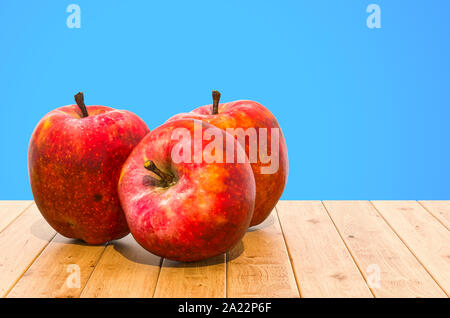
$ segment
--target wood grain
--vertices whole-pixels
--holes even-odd
[[[79,296],[101,255],[105,248],[105,245],[89,246],[77,240],[69,239],[57,234],[46,248],[17,283],[8,295],[8,297],[67,297],[71,298]]]
[[[29,207],[33,204],[33,201],[0,201],[0,232],[4,230],[8,225]]]
[[[150,253],[141,247],[133,238],[131,234],[124,238],[113,242],[107,246],[84,289],[80,297],[98,297],[105,298],[114,297],[125,298],[129,297],[144,298],[152,297],[154,292],[160,270],[161,258]]]
[[[34,204],[22,214],[15,219],[5,230],[0,233],[0,296],[4,297],[46,246],[56,233],[46,222],[42,217]]]
[[[227,271],[227,296],[231,298],[242,297],[299,297],[299,293],[292,268],[289,259],[279,222],[275,211],[273,211],[269,217],[261,224],[250,229],[239,244],[232,249],[228,254]]]
[[[161,259],[140,247],[131,236],[112,242],[107,246],[91,246],[57,235],[41,216],[35,204],[30,201],[0,201],[0,297],[142,297],[300,297],[361,297],[443,297],[450,295],[450,201],[323,201],[282,201],[277,205],[278,217],[275,210],[263,224],[249,230],[241,242],[228,253],[198,263],[180,263]]]
[[[280,201],[277,205],[277,210],[283,232],[302,297],[373,297],[364,279],[332,222],[324,207],[320,201]]]
[[[450,230],[450,201],[419,201],[420,204],[425,208],[444,225],[447,229],[448,230]]]
[[[177,262],[166,259],[163,262],[154,297],[159,298],[217,298],[226,297],[225,292],[225,278],[226,274],[225,269],[225,254],[223,254],[200,262],[185,263]]]
[[[325,206],[361,270],[376,297],[445,297],[446,295],[409,250],[386,223],[369,202],[365,201],[324,201]]]
[[[450,296],[450,232],[437,220],[416,201],[373,201],[374,206],[387,222],[423,265],[446,293]]]

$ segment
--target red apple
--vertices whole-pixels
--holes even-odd
[[[213,91],[213,104],[200,107],[189,113],[183,113],[172,117],[168,121],[190,118],[204,121],[233,134],[245,149],[253,170],[256,184],[256,195],[254,212],[251,226],[261,223],[272,211],[282,194],[286,184],[288,175],[288,157],[286,143],[280,127],[274,115],[265,107],[254,101],[242,100],[219,104],[220,95],[219,91]],[[250,141],[255,135],[257,140],[253,146]],[[243,134],[238,131],[241,127]]]
[[[253,213],[255,194],[255,180],[249,163],[225,163],[224,156],[229,155],[245,155],[244,149],[230,136],[234,150],[225,144],[226,132],[204,122],[189,119],[170,122],[158,127],[146,136],[135,148],[124,164],[119,181],[119,195],[131,233],[139,244],[149,251],[160,256],[177,261],[195,261],[211,257],[226,252],[240,240],[247,230]],[[208,139],[214,137],[213,141],[205,142],[202,138]],[[215,143],[216,147],[212,151],[210,143]],[[218,160],[211,160],[211,156]]]
[[[117,110],[104,106],[85,106],[82,93],[75,95],[77,104],[61,107],[50,112],[42,118],[33,132],[29,146],[28,163],[31,187],[36,204],[45,219],[55,230],[66,237],[80,239],[91,244],[99,244],[126,236],[129,232],[117,193],[117,185],[122,165],[134,147],[149,131],[146,125],[136,114],[123,110]]]

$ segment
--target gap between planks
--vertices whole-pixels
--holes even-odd
[[[88,245],[78,240],[69,239],[57,234],[28,269],[27,271],[11,290],[7,297],[42,297],[73,298],[78,297],[94,269],[96,264],[105,248],[105,245]]]
[[[299,280],[297,272],[294,267],[292,255],[289,248],[284,230],[282,224],[278,209],[278,202],[275,207],[274,209],[276,213],[277,219],[280,225],[281,232],[283,237],[283,239],[285,246],[289,259],[289,261],[291,265],[291,270],[292,270],[299,294],[299,298],[303,298],[302,291],[300,285],[300,280]]]
[[[149,298],[153,297],[160,270],[161,258],[144,250],[133,238],[131,234],[119,240],[110,242],[106,247],[81,293],[80,297],[118,297]]]
[[[436,219],[431,213],[416,201],[372,201],[371,203],[392,230],[405,245],[434,280],[439,287],[446,293],[447,298],[450,294],[450,234],[443,224]]]
[[[0,251],[3,251],[0,255],[0,265],[3,269],[0,273],[0,297],[5,297],[26,272],[43,251],[56,234],[56,233],[42,218],[35,204],[32,204],[16,217],[0,234]]]
[[[201,262],[191,263],[179,263],[164,259],[161,269],[154,297],[227,297],[231,298],[240,297],[299,297],[298,291],[275,210],[266,221],[259,226],[249,229],[240,242],[229,252]]]
[[[382,217],[369,201],[323,201],[324,205],[335,223],[348,247],[362,271],[365,278],[369,283],[376,297],[445,297],[445,293],[434,280],[427,271]]]
[[[0,201],[0,234],[4,230],[29,208],[33,205],[34,201]]]
[[[267,222],[247,233],[237,247],[232,250],[227,263],[224,254],[215,258],[196,263],[186,264],[164,260],[163,265],[158,261],[154,263],[156,270],[151,283],[155,285],[154,297],[245,297],[298,297],[298,291],[277,217],[275,213],[269,217]],[[131,256],[124,256],[124,250],[130,253],[130,246],[119,250],[118,245],[123,244],[127,239],[113,242],[107,246],[89,246],[79,241],[65,238],[57,234],[11,290],[7,297],[93,297],[130,296],[127,286],[136,270],[141,273],[140,279],[148,275],[147,260],[141,263]],[[68,287],[67,282],[71,274],[70,267],[76,265],[81,275],[78,288]],[[156,257],[144,250],[129,236],[128,243],[140,257]],[[149,297],[153,296],[151,290],[144,294],[137,293],[132,296]],[[105,281],[109,288],[99,288],[99,286],[105,287]],[[248,247],[242,252],[243,245]],[[140,291],[139,286],[135,290]]]
[[[289,298],[298,298],[300,296],[297,284],[281,229],[275,209],[274,209],[267,219],[260,224],[249,229],[240,243],[228,252],[227,273],[227,294],[229,298],[263,297],[272,298],[282,297]]]
[[[418,201],[418,203],[434,217],[448,230],[450,231],[450,201]]]
[[[369,298],[373,296],[351,254],[347,248],[342,238],[323,205],[321,201],[280,201],[277,205],[277,211],[293,269],[297,279],[297,283],[300,287],[302,297],[360,297]]]
[[[300,293],[300,284],[302,279],[301,275],[297,275],[295,271],[295,264],[294,257],[290,254],[292,254],[289,250],[289,240],[287,237],[290,235],[286,235],[285,231],[283,227],[282,217],[277,216],[276,212],[273,212],[275,217],[273,220],[274,221],[266,232],[272,233],[272,236],[275,232],[275,237],[280,237],[279,234],[281,234],[281,239],[275,239],[278,243],[273,245],[271,249],[275,247],[282,250],[285,249],[285,254],[283,257],[283,252],[281,252],[281,259],[286,256],[289,263],[289,268],[286,267],[286,264],[282,265],[283,270],[280,272],[284,272],[284,276],[288,278],[285,282],[287,282],[286,286],[290,286],[288,290],[292,288],[292,283],[293,282],[289,283],[289,276],[292,275],[293,280],[295,288],[296,288],[296,292]],[[78,296],[81,295],[83,297],[90,294],[88,292],[90,288],[89,284],[93,284],[90,286],[95,286],[95,280],[97,275],[103,271],[99,269],[97,271],[97,266],[101,265],[105,262],[104,258],[106,254],[107,250],[109,251],[114,248],[114,244],[118,244],[116,242],[112,242],[112,244],[107,246],[103,246],[103,249],[94,265],[92,269],[88,274],[87,278],[85,278],[85,283],[82,287],[80,292]],[[224,282],[222,292],[225,295],[221,297],[233,297],[232,286],[227,284],[229,278],[230,272],[233,273],[233,266],[238,266],[235,264],[239,264],[239,262],[233,259],[233,257],[229,257],[229,255],[224,255],[223,268],[224,266]],[[48,240],[44,247],[37,252],[34,257],[25,269],[23,269],[23,264],[22,267],[23,271],[20,276],[16,279],[16,283],[21,280],[22,275],[27,272],[27,270],[31,268],[39,259],[45,251],[50,245]],[[0,233],[0,239],[3,231],[7,231],[12,225],[14,229],[14,224],[18,222],[21,223],[24,221],[20,222],[25,214],[26,211],[30,209],[30,207],[35,206],[31,209],[37,209],[36,205],[32,203],[28,206],[8,223],[8,224]],[[265,232],[251,230],[244,236],[243,242],[248,236],[247,241],[253,242],[257,242],[262,240],[264,246],[264,240]],[[157,266],[157,270],[155,282],[155,286],[154,293],[147,294],[148,298],[154,295],[157,296],[156,287],[159,283],[161,277],[161,273],[163,269],[162,265],[163,261],[161,259]],[[326,211],[328,216],[332,222],[335,231],[339,232],[340,227],[335,224],[331,215],[328,211]],[[266,270],[271,268],[271,266],[273,270],[276,266],[262,262],[263,266],[259,263],[259,267],[266,267],[265,271]],[[241,261],[244,260],[244,264],[254,257],[248,257],[245,255],[243,256],[239,255],[237,259],[241,258]],[[402,241],[400,237],[397,234],[397,239],[401,240],[404,245],[408,248],[409,252],[415,256],[416,260],[418,260],[414,252],[408,247],[406,243]],[[344,238],[344,234],[339,233],[342,241],[346,245],[345,241],[349,238]],[[429,209],[424,207],[424,210],[432,216],[436,217]],[[384,219],[383,219],[385,223],[389,226],[391,230],[395,233],[395,229]],[[347,252],[352,255],[351,247],[346,246],[348,247]],[[357,260],[357,256],[354,257],[355,264],[359,267]],[[53,233],[52,242],[58,238],[54,234]],[[77,297],[76,292],[74,295],[69,295],[65,297],[67,297]],[[277,295],[273,295],[273,291],[271,295],[265,297],[277,297]],[[147,253],[144,255],[153,255],[143,250],[143,253]],[[9,290],[8,292],[15,288],[15,283]],[[279,232],[276,231],[277,223],[279,228]],[[28,274],[25,276],[32,276],[36,274]],[[307,292],[306,295],[301,295],[305,297],[309,297]],[[294,294],[290,295],[294,297],[299,297]],[[429,201],[425,201],[421,203],[422,207],[424,203]],[[256,236],[252,234],[260,232]],[[108,263],[106,262],[105,266],[108,267]],[[442,222],[438,223],[442,226],[443,224]],[[364,275],[360,268],[361,273],[359,274]],[[63,272],[67,276],[68,272]],[[229,294],[228,291],[230,288],[231,292]],[[163,277],[162,281],[163,283],[165,279]],[[13,294],[17,293],[17,289]],[[61,294],[65,298],[64,293]],[[45,292],[40,295],[45,295]],[[121,243],[121,240],[117,242]],[[280,241],[283,244],[279,244]],[[70,246],[70,243],[66,244]],[[230,264],[234,260],[234,263]],[[291,274],[288,274],[290,270]],[[247,297],[246,295],[241,297]],[[18,228],[17,224],[15,227]],[[167,260],[166,262],[171,262]],[[258,297],[263,297],[262,295]],[[268,246],[265,247],[268,249]],[[281,203],[285,201],[281,201]],[[110,297],[110,295],[106,297]],[[231,271],[228,270],[231,269]]]

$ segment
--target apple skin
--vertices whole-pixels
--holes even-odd
[[[267,128],[267,143],[269,148],[268,153],[270,153],[271,137],[270,128],[279,128],[279,150],[278,154],[279,167],[275,174],[262,174],[260,170],[262,166],[268,166],[260,161],[258,148],[258,161],[251,164],[254,174],[256,185],[256,195],[254,213],[250,226],[257,225],[264,221],[274,208],[283,193],[288,177],[288,156],[286,143],[280,127],[274,115],[264,106],[254,101],[246,100],[240,100],[231,102],[219,104],[218,109],[218,114],[212,114],[213,105],[205,105],[193,110],[189,113],[182,113],[172,117],[168,121],[190,118],[204,121],[209,123],[224,130],[228,128],[241,128],[245,130],[248,128]],[[244,145],[247,156],[249,153],[249,145],[247,141]],[[259,134],[258,136],[258,146],[259,144]]]
[[[28,161],[29,176],[33,195],[37,206],[48,223],[58,232],[66,237],[80,239],[90,244],[102,244],[111,240],[120,238],[130,233],[118,198],[117,185],[122,165],[134,147],[149,131],[146,125],[136,114],[123,110],[117,110],[104,106],[86,106],[89,116],[83,118],[81,111],[77,105],[68,105],[51,111],[40,120],[33,133],[29,144]]]
[[[119,182],[119,195],[131,233],[139,244],[152,253],[172,260],[186,262],[202,260],[228,251],[242,238],[248,228],[253,213],[255,194],[255,183],[250,163],[206,163],[203,159],[202,163],[176,163],[171,157],[172,149],[176,143],[194,144],[184,138],[180,141],[171,139],[172,131],[177,128],[186,128],[193,137],[194,119],[168,122],[149,133],[135,148],[124,164]],[[147,160],[152,160],[159,169],[175,176],[175,183],[167,187],[161,187],[152,183],[157,175],[143,167]],[[225,138],[225,132],[209,124],[198,121],[203,131],[210,128]],[[244,149],[234,140],[236,150],[243,154]],[[206,145],[209,141],[204,141],[201,149],[203,154]],[[228,150],[224,144],[221,154],[225,155]]]

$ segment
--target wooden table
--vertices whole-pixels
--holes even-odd
[[[229,253],[202,262],[192,263],[178,263],[152,255],[139,246],[130,235],[123,239],[100,246],[88,246],[78,241],[65,238],[55,232],[45,221],[32,201],[0,201],[0,296],[5,297],[388,297],[449,297],[450,291],[450,201],[280,201],[268,219],[256,228],[250,229],[241,242]]]

